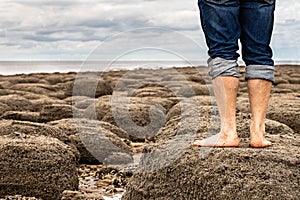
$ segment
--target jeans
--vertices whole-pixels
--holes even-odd
[[[251,79],[262,79],[270,81],[274,83],[274,62],[272,58],[273,53],[270,44],[274,21],[275,0],[198,0],[198,4],[200,11],[201,24],[205,35],[207,45],[209,49],[208,53],[211,58],[208,60],[209,72],[213,79],[219,76],[229,76],[240,77],[237,61],[239,55],[236,51],[239,49],[238,42],[239,38],[242,45],[242,58],[246,65],[246,80]]]

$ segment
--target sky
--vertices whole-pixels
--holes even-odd
[[[190,59],[207,59],[204,37],[200,27],[199,12],[196,0],[132,0],[128,1],[122,0],[1,0],[0,5],[0,61],[19,61],[24,60],[28,61],[41,60],[75,60],[84,61],[96,57],[100,59],[149,60],[170,60],[184,57]],[[278,0],[276,4],[275,22],[272,44],[275,61],[290,61],[299,62],[300,49],[300,20],[299,15],[300,5],[299,0]]]

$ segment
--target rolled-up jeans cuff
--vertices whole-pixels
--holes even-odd
[[[220,76],[233,76],[238,78],[240,77],[240,73],[238,71],[238,65],[236,60],[228,60],[218,57],[214,58],[212,58],[208,59],[208,63],[209,71],[208,73],[212,78],[213,79]]]
[[[250,65],[246,67],[246,74],[245,78],[246,80],[253,79],[263,79],[269,81],[271,81],[273,83],[275,82],[274,73],[274,66],[264,65]]]

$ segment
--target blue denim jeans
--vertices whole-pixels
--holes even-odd
[[[239,49],[238,42],[239,38],[242,45],[242,57],[246,65],[246,80],[251,79],[262,79],[274,82],[274,62],[272,59],[272,50],[270,47],[270,42],[273,29],[274,20],[275,0],[198,0],[198,4],[200,11],[201,24],[205,35],[207,45],[209,49],[208,53],[211,58],[208,60],[209,72],[213,79],[219,76],[231,76],[240,77],[238,70],[237,58],[239,57],[237,50]]]

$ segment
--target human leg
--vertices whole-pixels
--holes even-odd
[[[213,83],[213,87],[216,98],[217,103],[219,110],[221,121],[221,126],[220,133],[211,137],[207,138],[203,140],[196,140],[194,143],[195,146],[201,146],[224,147],[235,147],[239,146],[239,141],[238,136],[236,130],[236,101],[239,82],[238,78],[230,76],[222,76],[216,78],[212,81]]]
[[[247,66],[246,69],[246,79],[248,82],[248,87],[252,118],[250,130],[251,147],[266,147],[271,145],[271,143],[265,139],[265,121],[272,82],[274,82],[274,63],[272,59],[272,51],[269,45],[270,43],[273,27],[275,2],[272,0],[262,0],[254,2],[249,0],[242,0],[240,16],[241,32],[241,42],[243,47],[242,50],[243,58]]]
[[[238,77],[240,76],[237,69],[238,66],[236,60],[239,55],[235,52],[238,50],[238,39],[240,35],[240,28],[238,22],[239,4],[239,0],[229,0],[225,1],[215,0],[199,0],[199,4],[202,27],[205,34],[207,45],[209,48],[209,54],[211,58],[209,60],[209,73],[213,80],[212,83],[221,119],[221,126],[220,133],[214,136],[201,140],[196,140],[194,143],[195,146],[230,147],[235,147],[239,145],[239,140],[236,131],[236,100],[239,81]]]
[[[250,145],[253,147],[264,147],[271,146],[271,142],[267,141],[265,138],[265,122],[267,109],[269,100],[272,83],[269,81],[258,79],[252,79],[248,80],[248,87],[250,102],[252,116],[252,120],[250,128],[250,141],[251,139]]]

